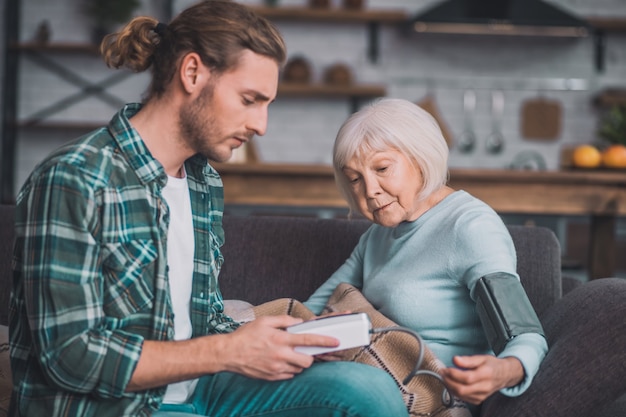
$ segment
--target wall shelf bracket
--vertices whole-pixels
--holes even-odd
[[[371,63],[377,63],[379,55],[379,41],[380,23],[372,21],[368,23],[368,57]]]
[[[605,42],[606,42],[604,30],[598,29],[593,31],[594,43],[594,54],[595,68],[598,73],[603,73],[605,69],[605,61],[606,47]]]

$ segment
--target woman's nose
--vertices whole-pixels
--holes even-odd
[[[372,198],[380,194],[381,190],[380,184],[378,182],[375,178],[365,178],[364,180],[365,192],[366,197]]]

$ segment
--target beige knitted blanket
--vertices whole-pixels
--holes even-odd
[[[379,333],[374,333],[368,346],[336,352],[343,360],[359,362],[383,369],[393,377],[401,392],[410,415],[415,416],[460,417],[472,417],[466,404],[450,396],[440,380],[434,376],[444,365],[426,345],[420,346],[420,341],[410,334],[396,331],[386,331]],[[378,329],[396,326],[396,324],[376,310],[355,287],[344,283],[337,287],[327,303],[324,313],[343,312],[347,311],[367,313],[374,329]],[[252,308],[255,317],[286,314],[307,320],[316,317],[308,308],[298,301],[290,298],[284,298],[268,302]],[[420,355],[420,348],[424,351],[420,371],[431,371],[418,374],[404,384],[403,382],[413,370]]]

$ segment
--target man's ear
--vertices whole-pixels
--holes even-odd
[[[184,56],[182,60],[179,73],[183,89],[190,94],[194,93],[197,89],[202,87],[206,82],[209,74],[206,68],[203,64],[198,53],[192,52]]]

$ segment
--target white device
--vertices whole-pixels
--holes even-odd
[[[340,344],[336,347],[299,346],[294,349],[299,352],[314,355],[342,350],[362,346],[370,345],[370,336],[371,324],[369,318],[366,313],[351,313],[332,316],[322,317],[294,325],[286,328],[289,333],[298,334],[315,334],[331,336],[339,340]]]

